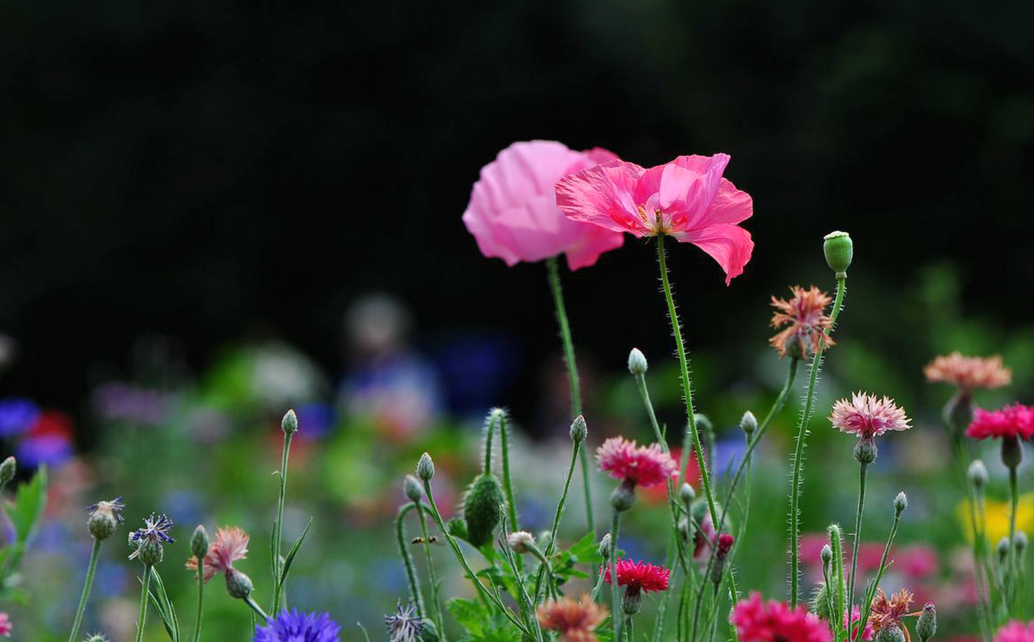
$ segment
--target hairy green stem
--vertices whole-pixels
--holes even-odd
[[[1008,612],[1013,616],[1014,604],[1018,592],[1017,588],[1019,579],[1018,559],[1016,553],[1016,521],[1018,506],[1018,481],[1017,470],[1016,466],[1009,466],[1009,480],[1011,503],[1011,508],[1009,522],[1009,549],[1008,572],[1009,579],[1006,597],[1006,604]]]
[[[518,520],[510,467],[508,429],[505,412],[500,412],[499,417],[500,425],[499,430],[501,451],[504,492],[506,497],[510,527],[513,531],[520,531],[520,526]],[[519,569],[523,568],[521,559],[518,555],[517,560]]]
[[[822,339],[813,357],[807,392],[796,439],[793,463],[789,518],[791,529],[790,551],[791,555],[790,582],[790,606],[796,607],[799,597],[799,526],[800,522],[799,499],[801,492],[804,445],[808,434],[807,426],[814,410],[815,392],[818,374],[822,364],[822,355],[827,342]],[[824,332],[824,338],[830,335],[841,309],[846,291],[846,274],[842,275],[838,274],[836,295],[829,322]]]
[[[445,636],[443,615],[438,591],[439,589],[434,566],[430,539],[423,507],[421,503],[414,502],[420,524],[425,554],[432,605],[439,636],[441,642],[447,642]]]
[[[549,275],[549,279],[554,301],[555,310],[563,345],[570,387],[571,407],[571,413],[572,419],[582,414],[582,405],[580,385],[573,342],[563,297],[559,275],[557,257],[552,257],[546,260]],[[584,450],[580,456],[580,461],[586,507],[587,528],[591,532],[595,532],[595,526],[591,494],[590,477],[588,455]]]
[[[881,558],[877,573],[870,588],[866,594],[857,631],[853,631],[849,630],[849,640],[861,639],[864,629],[871,611],[871,606],[876,590],[881,579],[887,568],[887,560],[898,530],[900,522],[900,513],[896,512],[890,533],[883,552]]]
[[[282,598],[282,575],[283,569],[281,557],[283,525],[283,517],[286,493],[287,474],[290,450],[293,433],[285,430],[281,466],[279,473],[280,484],[278,502],[277,519],[275,524],[272,547],[273,593],[272,612],[280,613]]]
[[[149,591],[150,583],[151,567],[145,565],[142,583],[142,589],[140,606],[136,638],[136,642],[142,642],[146,619],[146,614]]]
[[[609,558],[608,562],[610,567],[611,584],[612,620],[614,630],[612,639],[616,641],[620,641],[621,626],[619,588],[619,576],[617,570],[617,544],[619,532],[620,520],[620,513],[616,508],[613,512],[611,531],[611,536]]]
[[[842,631],[844,627],[842,614],[846,612],[846,603],[843,561],[842,538],[839,526],[832,526],[829,531],[832,551],[833,555],[833,567],[835,572],[836,582],[836,597],[837,613],[842,615],[834,623],[836,632]]]
[[[95,538],[93,544],[84,586],[78,606],[72,629],[69,638],[69,642],[77,642],[86,604],[89,596],[97,567],[102,540]]]
[[[583,440],[573,441],[572,455],[566,475],[562,494],[556,508],[550,532],[550,539],[546,546],[545,555],[547,559],[552,554],[556,547],[556,542],[559,526],[565,506],[579,453],[583,450]],[[541,585],[547,565],[543,564],[539,570],[535,587],[535,603],[539,600]]]
[[[852,564],[849,575],[847,608],[849,613],[853,608],[853,602],[857,570],[857,564],[861,540],[861,528],[864,509],[864,504],[866,480],[867,464],[861,462],[859,477],[859,492],[854,534],[854,543],[852,557]]]
[[[204,570],[204,557],[197,559],[198,592],[197,615],[194,632],[191,642],[200,642],[201,636],[203,613]]]
[[[417,507],[418,503],[414,502],[402,506],[399,510],[396,519],[395,527],[397,544],[409,585],[411,599],[415,604],[418,616],[423,617],[426,611],[424,599],[421,592],[418,578],[412,556],[409,550],[405,530],[404,519],[410,510]]]

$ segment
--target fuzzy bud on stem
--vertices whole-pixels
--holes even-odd
[[[521,554],[529,552],[535,545],[534,537],[531,533],[524,531],[516,531],[509,534],[506,538],[507,546],[516,553]]]
[[[848,232],[835,231],[828,234],[824,237],[823,251],[828,265],[835,273],[838,279],[846,278],[846,273],[853,260],[853,242]]]
[[[4,485],[11,481],[15,476],[17,469],[16,460],[14,456],[8,456],[0,465],[0,485]]]
[[[894,501],[894,505],[895,515],[899,517],[904,511],[908,507],[908,502],[907,497],[904,492],[899,492]]]
[[[1001,454],[1002,460],[1006,467],[1013,469],[1017,468],[1023,460],[1023,450],[1018,437],[1014,435],[1002,437],[1001,448]]]
[[[406,475],[404,479],[404,493],[409,500],[415,503],[419,502],[422,498],[423,494],[423,490],[419,480],[412,475]]]
[[[197,560],[203,560],[209,551],[210,545],[209,537],[207,531],[203,525],[199,524],[196,528],[192,535],[190,542],[191,551]]]
[[[857,461],[864,465],[873,463],[877,457],[878,453],[878,449],[874,439],[869,437],[859,439],[854,450],[854,456]]]
[[[922,610],[921,614],[918,619],[915,630],[921,642],[928,642],[936,633],[937,625],[936,609],[934,603],[927,603]]]
[[[749,440],[758,429],[758,422],[756,417],[752,412],[748,410],[743,415],[740,422],[740,427]]]
[[[416,469],[417,477],[425,482],[429,481],[433,478],[435,471],[434,463],[428,452],[423,453],[418,462]]]
[[[599,542],[598,551],[605,561],[609,558],[611,541],[611,534],[607,532]]]
[[[235,599],[246,599],[252,593],[253,587],[253,582],[246,574],[234,568],[230,568],[226,573],[226,586],[228,594]]]
[[[680,488],[679,493],[679,497],[683,504],[688,508],[696,498],[696,494],[691,485],[687,483],[683,483]]]
[[[629,352],[628,363],[628,368],[631,374],[635,376],[641,376],[645,374],[648,368],[648,363],[644,354],[637,348],[634,348]]]
[[[833,555],[832,550],[829,544],[825,544],[821,550],[820,556],[824,567],[828,567],[831,562]]]
[[[968,476],[971,483],[978,491],[982,490],[988,480],[988,471],[982,460],[976,458],[970,465],[968,469]]]
[[[583,415],[578,415],[571,424],[569,433],[571,438],[576,444],[580,444],[586,439],[587,433],[587,425]]]
[[[1018,530],[1015,534],[1013,542],[1018,556],[1022,556],[1028,545],[1028,537],[1024,531]]]
[[[907,642],[904,634],[897,624],[895,624],[883,629],[876,635],[875,642]]]
[[[298,421],[296,413],[293,409],[289,409],[282,419],[281,425],[283,432],[287,435],[291,435],[298,431]]]
[[[620,512],[624,512],[630,509],[634,505],[635,499],[635,485],[627,480],[615,488],[610,498],[611,504],[615,511]]]
[[[1004,564],[1008,556],[1010,548],[1010,541],[1007,536],[1003,536],[999,541],[996,548],[999,558],[999,564]]]

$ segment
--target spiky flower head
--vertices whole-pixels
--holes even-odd
[[[599,642],[594,631],[608,616],[607,610],[593,601],[589,595],[583,594],[578,601],[566,596],[558,600],[550,600],[536,608],[536,616],[540,624],[544,629],[558,632],[561,638],[566,642]]]
[[[730,622],[734,625],[739,642],[830,642],[831,636],[826,624],[802,605],[792,609],[785,603],[773,600],[765,602],[759,593],[751,593],[750,598],[739,601],[730,613]]]
[[[233,563],[247,557],[250,537],[244,530],[235,526],[217,529],[215,541],[211,545],[204,556],[203,573],[206,582],[219,573],[229,573],[233,568]],[[186,568],[196,572],[198,568],[196,553],[186,561]]]
[[[870,610],[869,622],[877,634],[887,629],[903,627],[902,618],[909,615],[915,615],[907,612],[913,600],[912,594],[906,589],[902,589],[897,593],[888,598],[882,589],[877,588],[877,593],[872,602]]]
[[[663,591],[668,588],[670,571],[662,566],[657,566],[647,563],[628,560],[620,560],[616,565],[619,586],[625,586],[627,591],[641,591],[645,593],[652,591]],[[605,571],[604,580],[608,583],[613,583],[609,564]]]
[[[772,328],[784,328],[769,340],[770,345],[775,349],[780,357],[807,358],[822,346],[828,348],[835,345],[835,341],[825,335],[830,323],[830,317],[825,314],[825,310],[832,300],[830,296],[815,286],[806,290],[797,285],[790,288],[792,295],[789,300],[772,297],[771,305],[776,310],[770,322]]]
[[[976,439],[1001,438],[1011,438],[1034,439],[1034,410],[1021,404],[1013,404],[994,411],[989,411],[979,408],[974,409],[973,420],[965,431],[968,437]]]
[[[945,356],[938,356],[924,368],[924,373],[928,381],[952,384],[965,394],[977,389],[990,389],[1003,387],[1011,382],[1011,370],[1003,366],[1003,362],[1001,356],[983,357],[964,356],[957,351]]]
[[[139,559],[147,566],[154,566],[161,562],[163,557],[163,543],[172,543],[176,541],[168,534],[174,523],[164,514],[156,516],[153,512],[149,517],[144,519],[144,527],[133,532],[130,536],[130,540],[135,543],[136,548],[128,559]]]
[[[289,611],[285,609],[276,616],[263,625],[256,625],[253,642],[338,642],[341,627],[331,619],[328,613],[304,613],[297,610]]]
[[[423,621],[417,614],[416,605],[410,601],[404,608],[399,600],[395,614],[385,615],[385,622],[390,642],[417,642],[423,629]]]
[[[622,437],[614,437],[606,440],[597,450],[596,458],[601,470],[609,473],[612,478],[629,481],[633,484],[646,488],[664,483],[678,475],[678,463],[656,443],[649,446],[638,446],[634,440],[627,440]]]
[[[111,536],[119,525],[125,521],[120,512],[125,508],[120,496],[110,501],[100,501],[86,508],[89,513],[87,524],[90,533],[96,540],[104,540]]]
[[[842,432],[857,435],[861,440],[880,436],[888,431],[904,431],[911,427],[903,409],[898,407],[893,400],[886,396],[881,398],[861,392],[853,394],[851,400],[841,399],[835,403],[829,419],[834,427]]]

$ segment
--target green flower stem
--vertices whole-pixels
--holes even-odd
[[[510,527],[514,531],[519,531],[520,527],[517,514],[516,505],[512,482],[510,467],[508,429],[505,412],[499,412],[499,419],[500,422],[499,431],[501,451],[504,493],[507,501],[507,505]],[[523,565],[519,555],[517,558],[517,567],[523,570]]]
[[[408,512],[418,506],[415,502],[404,505],[399,510],[395,522],[395,527],[397,544],[409,585],[410,596],[416,607],[418,617],[423,617],[426,611],[424,600],[421,591],[414,563],[408,547],[405,531],[404,519]]]
[[[190,642],[200,642],[201,638],[203,610],[204,571],[204,557],[198,559],[197,567],[198,583],[198,603],[196,623],[193,636]]]
[[[283,523],[283,516],[286,494],[287,474],[290,450],[293,433],[285,431],[281,467],[279,473],[280,482],[277,517],[274,527],[274,532],[272,546],[273,594],[272,612],[280,613],[282,598],[282,562],[281,558]]]
[[[570,387],[571,405],[571,419],[583,414],[579,377],[577,367],[573,342],[564,302],[556,257],[552,257],[546,260],[549,275],[549,279],[554,301],[555,309],[563,344]],[[587,529],[591,532],[595,532],[588,458],[587,454],[583,451],[580,456],[581,471],[582,475],[586,508]]]
[[[829,531],[836,579],[836,583],[837,613],[842,614],[846,612],[846,598],[844,592],[844,574],[843,561],[842,538],[839,526],[831,526]],[[838,633],[844,629],[842,617],[834,622],[836,632]]]
[[[1018,477],[1016,467],[1010,466],[1009,471],[1009,478],[1011,505],[1009,524],[1009,544],[1008,575],[1009,579],[1006,605],[1010,615],[1014,615],[1013,606],[1016,597],[1019,577],[1018,559],[1016,553],[1015,539],[1016,531],[1016,519],[1018,507]]]
[[[804,445],[808,434],[807,426],[814,410],[815,390],[826,342],[822,340],[813,357],[808,387],[797,435],[793,463],[792,483],[789,521],[791,525],[790,551],[791,555],[790,584],[790,608],[796,607],[798,602],[799,584],[799,532],[800,520],[799,497],[801,492]],[[846,273],[837,275],[837,287],[835,299],[829,322],[824,332],[824,337],[829,337],[841,310],[846,290]]]
[[[432,517],[443,535],[446,539],[464,570],[470,578],[481,598],[487,603],[491,603],[513,624],[524,634],[533,636],[532,632],[504,605],[498,595],[486,588],[476,574],[464,555],[458,543],[448,530],[434,500],[429,480],[424,480],[423,484]]]
[[[268,622],[270,618],[261,608],[250,595],[244,598],[244,602],[249,606],[258,617],[260,622],[264,624]]]
[[[145,566],[143,575],[140,608],[137,629],[136,642],[142,642],[146,619],[146,614],[149,591],[150,584],[151,566]]]
[[[608,562],[610,567],[611,581],[611,601],[612,613],[611,617],[614,629],[612,639],[616,641],[620,640],[621,625],[619,587],[619,578],[617,570],[617,545],[620,523],[620,512],[614,509],[612,520],[610,549]]]
[[[854,631],[849,631],[849,640],[860,639],[864,630],[864,625],[868,620],[869,615],[871,611],[871,605],[875,595],[876,589],[886,570],[888,557],[897,533],[900,521],[900,513],[896,512],[890,533],[884,550],[882,554],[880,564],[875,578],[866,594],[858,629],[856,636]]]
[[[601,565],[599,569],[599,574],[597,578],[596,583],[591,593],[591,600],[596,601],[604,580],[605,575],[605,571],[609,563],[606,559]]]
[[[95,538],[93,544],[84,586],[75,617],[72,630],[69,638],[69,642],[78,642],[78,637],[86,605],[91,589],[97,567],[102,540]]]
[[[499,547],[501,555],[513,573],[518,592],[517,599],[522,618],[528,629],[535,632],[535,639],[540,642],[544,642],[540,625],[534,616],[535,606],[527,590],[523,573],[517,570],[517,561],[522,556],[516,553],[508,546],[505,533],[512,532],[505,515],[502,518],[501,532],[499,536]],[[540,551],[533,545],[529,552],[536,554],[546,564]]]
[[[827,613],[835,615],[838,611],[836,607],[835,598],[832,586],[831,570],[829,564],[823,564],[823,578],[826,596],[826,605]],[[838,639],[838,635],[842,628],[842,624],[838,626],[836,618],[829,623],[834,635],[834,640]]]
[[[858,504],[855,523],[854,538],[854,542],[852,558],[852,564],[849,576],[847,608],[849,613],[853,608],[853,602],[855,587],[857,568],[857,564],[861,539],[861,529],[864,507],[867,465],[865,462],[860,464]]]
[[[990,585],[988,568],[982,529],[978,523],[977,512],[977,496],[978,492],[970,481],[968,475],[969,458],[963,442],[957,435],[961,434],[962,427],[957,429],[952,420],[952,414],[947,409],[955,406],[957,394],[949,403],[943,414],[952,437],[954,460],[957,477],[968,500],[970,525],[973,536],[972,551],[974,566],[974,575],[978,612],[983,639],[990,640],[992,636]]]
[[[427,568],[432,607],[438,631],[440,642],[447,642],[445,635],[443,615],[438,591],[439,589],[434,566],[430,537],[424,512],[424,505],[414,502],[420,523]]]
[[[702,486],[713,522],[716,526],[720,523],[712,491],[710,477],[696,424],[692,395],[692,386],[689,374],[689,367],[669,278],[664,247],[664,234],[659,234],[657,240],[659,269],[680,364],[681,383],[689,427],[689,432],[700,470]],[[687,444],[683,450],[680,468],[680,478],[685,479],[689,449]]]
[[[550,538],[545,551],[545,558],[551,556],[555,549],[558,530],[569,492],[571,482],[579,455],[583,450],[583,440],[573,442],[571,460],[565,478],[563,492],[556,508],[550,534]],[[539,600],[541,585],[547,566],[543,564],[539,570],[535,587],[535,603]]]
[[[629,616],[625,618],[627,630],[627,642],[634,642],[633,627],[633,617]]]

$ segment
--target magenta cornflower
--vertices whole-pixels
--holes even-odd
[[[853,640],[862,640],[866,642],[871,642],[874,637],[874,633],[872,625],[867,621],[860,637],[855,632],[853,635]],[[861,617],[861,610],[859,606],[855,605],[852,610],[851,621],[848,626],[846,610],[843,619],[845,627],[856,627],[857,624]]]
[[[233,568],[233,562],[246,558],[250,536],[242,529],[236,526],[217,529],[216,537],[204,559],[204,580],[208,581],[218,573],[226,573]],[[186,563],[186,569],[196,571],[198,567],[196,556],[191,556]]]
[[[735,627],[740,642],[830,642],[832,636],[826,624],[817,616],[811,613],[803,606],[792,609],[785,603],[773,600],[765,602],[759,593],[751,593],[750,598],[737,603],[730,616],[730,621]]]
[[[994,642],[1034,642],[1034,621],[1024,624],[1019,621],[1011,621],[1000,629],[994,638]]]
[[[973,420],[966,430],[966,436],[976,439],[1001,438],[1017,438],[1030,439],[1034,438],[1034,409],[1018,404],[1014,404],[995,411],[989,411],[978,408],[974,410]]]
[[[893,400],[885,396],[881,399],[874,395],[859,392],[852,395],[852,400],[842,399],[836,402],[829,419],[834,427],[842,432],[856,435],[861,439],[870,439],[883,434],[888,431],[904,431],[911,427],[903,409],[898,407]]]
[[[741,273],[751,256],[754,245],[750,233],[737,225],[752,216],[752,198],[721,176],[731,158],[726,154],[681,156],[666,164],[647,169],[636,164],[618,161],[602,164],[561,179],[556,185],[556,204],[570,220],[594,224],[615,232],[629,232],[638,237],[664,235],[696,245],[719,263],[726,275],[726,284]]]
[[[987,358],[965,356],[956,351],[947,356],[938,356],[923,370],[928,381],[950,383],[967,393],[977,389],[988,389],[997,388],[1007,385],[1011,382],[1011,370],[1004,367],[1001,356],[985,357]]]
[[[6,612],[0,612],[0,635],[7,637],[11,637],[10,636],[13,630],[13,628],[8,615]]]
[[[648,593],[652,591],[665,591],[668,587],[670,571],[662,566],[657,566],[647,563],[628,560],[622,560],[617,563],[618,585],[626,587],[626,591]],[[604,579],[608,584],[612,583],[611,570],[608,566],[605,572]]]
[[[656,443],[649,446],[638,446],[634,440],[627,440],[622,437],[608,438],[597,450],[596,458],[601,470],[608,472],[612,478],[619,479],[646,488],[664,483],[678,476],[678,463]]]

